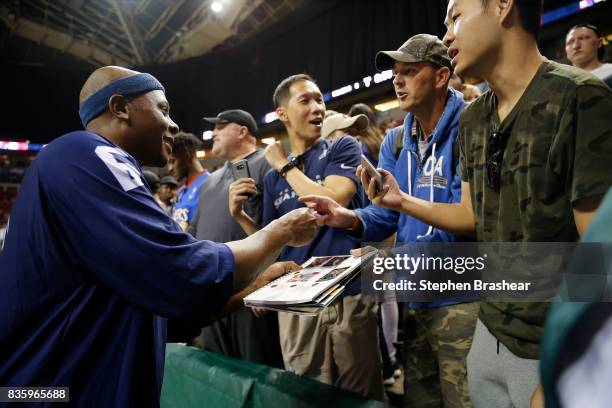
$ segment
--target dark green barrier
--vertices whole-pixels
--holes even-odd
[[[580,341],[581,337],[575,335],[574,330],[584,333],[592,333],[593,338],[598,332],[602,312],[609,313],[608,309],[609,303],[575,302],[559,302],[553,304],[548,314],[540,347],[540,379],[543,386],[547,408],[557,408],[562,406],[557,387],[558,381],[565,371],[560,371],[558,364],[562,357],[567,357],[566,350],[579,350],[586,351]],[[590,226],[582,238],[582,242],[591,242],[612,243],[612,188],[610,188],[599,208]],[[581,252],[579,247],[568,272],[568,277],[577,276],[586,271],[594,276],[601,274],[604,278],[600,287],[592,286],[584,287],[594,293],[600,293],[605,294],[611,280],[611,270],[605,269],[609,264],[602,263],[598,264],[593,261],[594,257],[590,257]],[[588,323],[581,327],[579,323]],[[583,390],[576,390],[577,394]]]
[[[164,379],[161,397],[161,407],[166,408],[212,407],[216,408],[233,407],[251,407],[255,408],[284,407],[298,408],[305,407],[350,407],[377,408],[387,406],[379,402],[370,400],[325,384],[281,370],[250,362],[235,359],[176,344],[167,344]]]

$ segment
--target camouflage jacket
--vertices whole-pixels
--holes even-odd
[[[545,61],[509,115],[500,123],[497,112],[496,98],[492,90],[485,93],[464,111],[459,128],[462,180],[469,182],[478,240],[484,242],[573,242],[579,239],[573,216],[573,205],[577,200],[605,193],[612,183],[612,91],[602,82],[590,74],[579,69],[549,61]],[[524,358],[537,358],[539,342],[548,306],[542,303],[502,303],[482,302],[479,317],[492,333],[517,356]],[[487,182],[487,144],[493,131],[498,131],[505,135],[506,145],[502,161],[498,189],[491,188]]]

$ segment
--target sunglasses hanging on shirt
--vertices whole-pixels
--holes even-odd
[[[508,137],[506,132],[502,132],[498,130],[494,130],[488,138],[486,152],[486,179],[489,187],[495,190],[499,190],[501,179],[501,172],[503,157],[507,142]]]

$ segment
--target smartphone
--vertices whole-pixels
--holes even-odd
[[[368,175],[370,179],[374,177],[375,183],[376,191],[377,195],[382,190],[383,184],[383,180],[381,175],[366,157],[363,154],[361,157],[361,163]]]
[[[251,178],[248,163],[246,159],[242,159],[234,163],[232,163],[232,172],[234,180],[237,180],[241,178]]]
[[[235,181],[241,178],[251,178],[249,167],[246,159],[243,159],[231,164],[231,168],[234,180]],[[250,198],[253,197],[253,194],[246,194],[246,196]]]

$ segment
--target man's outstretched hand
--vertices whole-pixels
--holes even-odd
[[[310,195],[312,196],[304,196],[299,198],[299,201],[303,203],[312,210],[316,211],[315,217],[316,217],[318,225],[326,225],[335,228],[345,229],[351,227],[354,223],[356,219],[356,214],[351,210],[346,209],[329,197]]]
[[[275,221],[273,222],[278,223],[279,227],[287,232],[290,237],[286,244],[290,246],[297,247],[303,246],[311,242],[314,238],[318,226],[317,224],[317,220],[312,210],[305,208],[299,208],[291,211]]]

